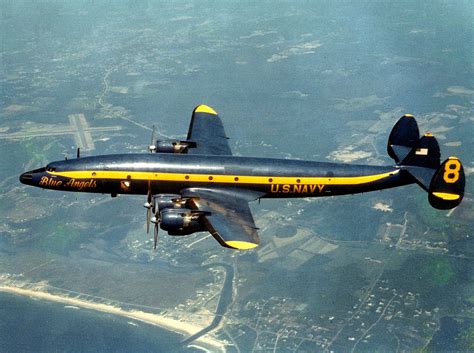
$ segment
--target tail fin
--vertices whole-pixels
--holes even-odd
[[[403,160],[413,148],[419,140],[419,129],[416,121],[412,114],[404,114],[398,121],[393,128],[391,132],[388,140],[387,149],[389,156],[394,159],[397,164]]]
[[[461,202],[464,196],[465,178],[464,170],[462,164],[458,158],[454,157],[450,157],[443,162],[436,172],[430,183],[429,192],[429,202],[434,208],[441,209],[450,209],[458,206]]]
[[[429,193],[429,202],[434,208],[441,209],[449,209],[458,206],[461,202],[463,197],[465,184],[465,177],[462,165],[459,159],[455,157],[450,157],[440,165],[440,150],[439,145],[436,139],[432,134],[428,133],[419,138],[419,130],[416,121],[412,115],[406,114],[400,118],[393,128],[389,138],[387,147],[388,153],[402,169],[409,173],[419,185]]]
[[[406,156],[402,161],[400,165],[411,166],[415,166],[433,169],[439,168],[440,164],[440,150],[439,145],[435,137],[431,133],[427,133],[419,139]]]

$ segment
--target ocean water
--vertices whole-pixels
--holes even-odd
[[[36,300],[0,292],[0,352],[10,353],[21,352],[134,352],[201,352],[193,348],[183,348],[180,343],[182,337],[165,330],[149,325],[109,314],[82,309],[75,309],[65,308],[63,304]],[[137,326],[128,323],[134,322]]]

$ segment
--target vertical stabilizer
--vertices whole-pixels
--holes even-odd
[[[438,169],[431,181],[429,192],[429,202],[434,208],[441,209],[450,209],[459,205],[463,199],[465,184],[465,175],[461,161],[456,157],[450,157],[444,161]]]
[[[438,169],[440,165],[440,150],[439,145],[435,137],[430,133],[426,133],[423,137],[419,139],[415,145],[403,160],[400,164],[408,166],[414,166],[433,169]]]
[[[389,137],[387,147],[387,151],[390,157],[394,159],[397,164],[403,160],[418,142],[420,135],[417,123],[412,114],[405,114],[397,121],[392,130]]]

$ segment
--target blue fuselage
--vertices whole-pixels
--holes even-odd
[[[257,193],[262,197],[277,198],[300,197],[317,197],[358,193],[395,187],[412,183],[412,179],[397,167],[389,166],[370,166],[268,158],[256,158],[229,156],[170,154],[155,153],[151,154],[126,154],[106,155],[53,162],[43,168],[27,172],[20,176],[21,182],[42,188],[68,191],[119,194],[147,194],[149,189],[154,194],[180,194],[181,190],[196,187],[206,187],[247,190]]]

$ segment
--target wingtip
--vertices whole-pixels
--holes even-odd
[[[227,241],[226,244],[228,246],[235,249],[242,250],[249,250],[254,248],[258,246],[259,245],[254,243],[243,241]]]
[[[196,113],[206,113],[214,115],[218,115],[216,111],[211,107],[206,105],[200,105],[196,107],[194,111]]]

